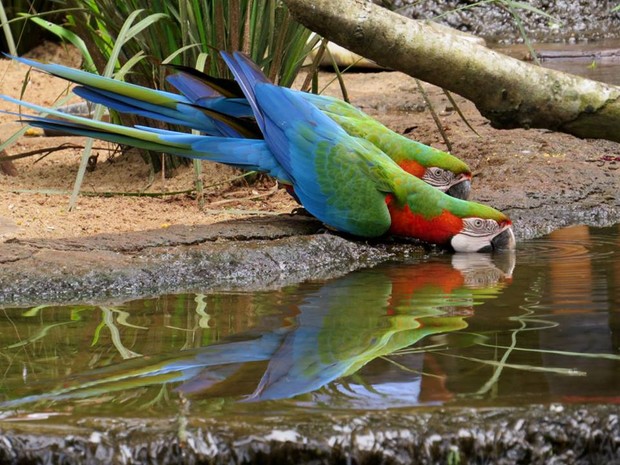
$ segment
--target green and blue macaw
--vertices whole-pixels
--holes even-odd
[[[332,228],[352,235],[369,238],[388,234],[411,237],[464,252],[486,252],[498,249],[514,249],[515,241],[511,220],[504,214],[488,206],[451,197],[402,169],[396,162],[368,140],[350,135],[332,119],[295,91],[272,84],[250,59],[239,53],[221,53],[242,89],[264,139],[249,139],[240,137],[196,135],[145,127],[126,127],[66,114],[3,96],[7,100],[37,111],[47,112],[49,116],[30,116],[25,120],[32,125],[100,139],[151,150],[157,150],[182,156],[220,162],[246,169],[264,172],[291,186],[296,196],[307,211]],[[165,121],[168,117],[184,118],[188,127],[196,126],[210,119],[216,130],[222,131],[218,121],[213,122],[209,114],[215,111],[198,107],[175,94],[157,92],[152,96],[150,112]],[[132,99],[115,93],[117,88],[110,81],[101,91],[129,106]],[[235,130],[228,125],[226,131]]]
[[[234,137],[263,138],[256,125],[251,108],[237,83],[232,80],[215,78],[188,67],[175,66],[177,72],[166,79],[183,95],[174,94],[125,83],[55,64],[42,64],[32,60],[14,58],[25,64],[79,84],[74,90],[76,94],[93,103],[99,103],[120,112],[134,114],[198,130],[208,135]],[[345,129],[351,135],[367,139],[392,158],[401,168],[437,188],[457,198],[467,199],[471,188],[471,172],[467,164],[450,154],[407,138],[391,130],[353,106],[341,100],[331,97],[299,92],[300,96],[316,106]]]
[[[437,188],[457,198],[467,199],[470,193],[472,172],[466,163],[448,153],[407,138],[391,130],[356,107],[342,100],[328,96],[296,91],[303,98],[314,105],[336,122],[350,135],[367,139],[394,160],[401,168]],[[238,105],[242,102],[243,94],[240,87],[235,81],[212,77],[189,67],[173,66],[178,72],[167,77],[167,81],[185,96],[197,105],[209,107],[210,100],[215,98],[214,102],[218,102],[219,110],[232,115],[251,117],[251,112],[240,115]],[[227,111],[225,107],[226,100],[221,100],[221,96],[231,100],[231,112]]]

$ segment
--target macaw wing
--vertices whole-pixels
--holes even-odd
[[[316,108],[288,89],[269,85],[259,85],[256,90],[256,97],[264,116],[264,128],[265,140],[279,162],[289,174],[294,183],[296,195],[307,210],[327,224],[337,229],[360,236],[373,237],[384,234],[390,226],[390,217],[385,200],[385,193],[378,186],[376,180],[372,175],[373,165],[383,163],[385,155],[373,146],[349,136],[335,123]]]
[[[386,316],[392,289],[391,282],[382,275],[360,271],[326,284],[305,297],[299,307],[300,313],[295,319],[296,324],[272,356],[258,387],[248,401],[286,398],[316,390],[371,360],[378,344],[381,345],[385,332],[391,332],[390,317]]]
[[[392,160],[371,145],[350,136],[333,121],[314,106],[289,89],[273,85],[253,62],[240,53],[228,54],[223,51],[222,55],[242,89],[251,106],[266,143],[293,183],[297,197],[309,212],[325,223],[339,230],[365,237],[377,237],[388,231],[391,222],[385,199],[385,193],[377,185],[371,174],[375,166]]]
[[[378,189],[375,181],[359,169],[360,162],[346,145],[346,143],[324,140],[317,141],[301,131],[297,140],[297,144],[291,151],[294,157],[292,174],[294,178],[295,192],[306,209],[327,224],[339,230],[363,237],[375,237],[384,234],[389,228],[391,220],[385,200],[385,194]],[[312,151],[313,158],[304,159],[303,154],[308,153],[308,149]],[[309,148],[304,150],[304,144]]]

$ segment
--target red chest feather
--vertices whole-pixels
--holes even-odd
[[[390,233],[394,235],[404,236],[418,238],[425,241],[438,244],[443,244],[448,243],[453,236],[459,233],[462,227],[462,220],[446,210],[439,215],[431,218],[426,218],[422,215],[413,213],[410,209],[408,205],[398,206],[391,196],[387,196],[386,201],[391,217],[391,222]]]

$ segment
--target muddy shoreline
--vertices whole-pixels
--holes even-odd
[[[387,238],[374,241],[366,241],[325,231],[320,222],[306,216],[281,215],[235,220],[200,226],[174,226],[164,229],[118,234],[101,234],[88,237],[64,239],[13,239],[0,244],[0,307],[89,302],[118,302],[133,298],[192,291],[240,289],[251,290],[271,289],[312,279],[329,279],[388,260],[400,260],[404,257],[445,252],[422,243]],[[487,193],[496,204],[509,213],[515,224],[515,231],[519,241],[541,236],[561,227],[577,224],[608,226],[620,222],[619,200],[597,187],[580,199],[563,197],[550,204],[535,197],[515,206],[507,193]]]

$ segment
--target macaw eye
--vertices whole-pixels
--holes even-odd
[[[490,219],[472,218],[465,218],[464,221],[464,228],[463,233],[472,236],[483,236],[491,234],[497,232],[500,228],[499,224],[495,221]]]
[[[429,167],[426,171],[422,179],[431,185],[435,187],[449,186],[454,176],[452,172],[436,167]]]

